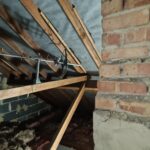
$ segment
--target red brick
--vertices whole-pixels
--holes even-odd
[[[146,94],[147,92],[147,87],[144,83],[140,83],[128,82],[121,82],[120,85],[120,92],[134,94]]]
[[[121,112],[120,111],[132,113],[144,116],[145,117],[150,117],[150,103],[146,102],[136,102],[136,101],[134,98],[131,102],[131,99],[130,102],[122,99],[118,100],[113,98],[101,97],[97,97],[96,99],[95,108],[97,109],[106,110],[117,111]]]
[[[110,59],[110,53],[112,52],[104,50],[101,55],[102,56],[102,60],[105,61],[111,60]]]
[[[136,58],[147,57],[149,54],[148,48],[144,47],[139,47],[137,48],[126,48],[122,49],[110,50],[106,50],[102,53],[102,57],[103,61],[113,60],[113,59],[117,60],[131,58]]]
[[[118,16],[106,18],[103,21],[103,26],[104,32],[111,31],[117,29],[127,28],[128,27],[142,25],[147,24],[149,21],[149,9],[143,9],[145,10],[136,11],[124,14],[122,14]]]
[[[134,94],[143,95],[147,93],[147,86],[143,83],[130,82],[116,81],[99,81],[98,84],[98,88],[99,92],[105,93],[106,91],[106,93],[121,94]]]
[[[150,77],[150,63],[144,63],[142,64],[127,64],[121,65],[117,64],[116,66],[116,64],[112,65],[101,65],[100,70],[100,76],[104,78],[112,78],[125,77],[129,78],[127,77]]]
[[[142,102],[143,103],[137,102],[130,102],[120,101],[119,104],[120,109],[130,112],[139,114],[145,116],[150,116],[150,103],[148,103],[144,102],[146,103]]]
[[[103,37],[103,42],[104,46],[116,45],[120,45],[121,39],[121,38],[120,34],[114,33],[110,34],[104,34]]]
[[[150,40],[150,26],[147,30],[147,40]]]
[[[100,70],[100,76],[103,77],[113,77],[121,75],[120,74],[120,66],[118,65],[101,65]]]
[[[138,73],[142,75],[150,76],[150,63],[146,63],[144,64],[139,64],[138,67]]]
[[[125,3],[125,7],[123,8],[129,9],[127,8],[132,8],[145,5],[150,4],[150,0],[126,0]]]
[[[111,81],[100,81],[98,82],[98,86],[97,86],[99,91],[102,92],[115,92],[115,82]]]
[[[115,110],[116,108],[116,101],[114,100],[103,98],[97,98],[95,102],[95,108],[98,109],[111,110]]]
[[[144,64],[132,64],[124,65],[123,71],[123,75],[127,76],[131,76],[134,77],[132,76],[139,77],[149,77],[150,75],[150,63],[146,63]]]
[[[102,3],[102,15],[106,16],[106,15],[117,12],[121,10],[122,10],[123,6],[123,0],[112,0],[110,1],[106,1]]]
[[[143,27],[145,28],[140,28],[135,30],[131,30],[124,34],[124,42],[125,44],[130,43],[139,42],[146,41],[150,40],[150,27]]]

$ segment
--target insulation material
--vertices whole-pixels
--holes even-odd
[[[87,51],[85,47],[78,36],[75,30],[63,11],[57,0],[43,0],[45,1],[38,0],[34,0],[34,2],[46,15],[57,30],[61,36],[68,45],[79,59],[86,70],[91,71],[98,71],[95,64],[94,63]],[[0,3],[2,3],[6,6],[7,6],[9,11],[11,11],[11,15],[15,18],[22,27],[27,30],[34,40],[35,41],[41,46],[41,48],[48,52],[57,57],[61,57],[61,54],[54,44],[53,43],[47,36],[32,17],[21,4],[19,1],[14,1],[10,6],[10,0],[1,0]],[[97,0],[92,0],[94,1],[88,0],[81,1],[79,0],[72,0],[71,2],[75,5],[77,10],[78,10],[79,14],[87,27],[96,44],[98,51],[100,51],[101,47],[101,30],[100,25],[101,27],[100,5],[101,1]],[[27,51],[32,51],[31,50],[23,41],[21,44],[19,40],[19,43],[23,48],[29,50]],[[9,31],[10,29],[2,24],[2,20],[0,20],[1,29],[2,28],[4,28]],[[10,32],[14,35],[15,35],[12,31]],[[28,53],[32,55],[32,52]]]

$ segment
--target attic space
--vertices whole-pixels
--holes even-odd
[[[150,0],[63,0],[0,0],[0,150],[150,150],[150,47]]]

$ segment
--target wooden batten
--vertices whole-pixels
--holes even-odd
[[[86,82],[85,91],[85,92],[89,92],[96,93],[98,91],[98,87],[97,86],[98,80],[89,80]],[[79,90],[79,86],[77,85],[71,86],[70,85],[66,86],[58,87],[58,89],[67,90],[71,90],[75,91]]]
[[[14,51],[20,56],[24,57],[28,57],[28,54],[20,48],[18,44],[8,37],[7,38],[1,37],[0,38],[5,44],[6,44]],[[28,59],[25,59],[25,62],[30,65],[30,66],[34,68],[36,64],[32,61]],[[45,78],[47,78],[47,73],[44,71],[40,71],[40,74]],[[3,50],[0,52],[4,52],[4,50]]]
[[[19,72],[26,75],[30,78],[32,78],[32,73],[28,68],[24,66],[19,64],[20,65],[15,66],[15,63],[11,62],[11,59],[7,57],[5,59],[1,59],[1,61],[2,61],[9,67],[11,67],[9,68],[15,71],[15,72]],[[3,52],[6,54],[8,54],[3,48],[2,51]],[[1,49],[0,51],[1,53]]]
[[[1,58],[0,60],[0,69],[2,67],[3,70],[7,70],[9,76],[9,74],[11,74],[16,75],[14,76],[18,77],[22,74],[18,71],[15,71],[14,68],[10,67],[10,64],[7,63],[7,65]]]
[[[50,89],[56,88],[58,87],[67,85],[81,82],[87,81],[87,76],[82,76],[80,77],[74,77],[66,79],[58,80],[59,81],[54,81],[38,84],[31,85],[20,87],[9,89],[4,90],[0,90],[0,100],[2,100],[10,98],[19,96],[29,94],[38,92]]]
[[[70,0],[59,0],[59,2],[67,16],[71,22],[73,26],[77,32],[79,36],[83,42],[89,53],[91,57],[95,63],[98,69],[100,67],[101,61],[101,57],[99,53],[98,55],[98,51],[92,38],[83,22],[78,14],[76,9],[73,7],[72,6],[70,2],[68,1]]]
[[[32,48],[32,49],[36,54],[40,54],[40,57],[45,58],[49,57],[47,56],[51,57],[50,56],[48,53],[41,49],[41,48],[38,44],[34,42],[32,38],[25,29],[24,29],[20,26],[16,20],[15,21],[4,6],[0,6],[0,16],[10,27],[18,36],[19,34],[19,36],[28,46]],[[55,66],[55,64],[49,63],[48,62],[46,63],[52,71],[56,72],[58,71],[58,67]]]
[[[85,82],[81,87],[79,92],[77,96],[72,103],[67,112],[61,124],[60,123],[60,127],[59,127],[57,132],[52,141],[51,147],[50,150],[56,150],[66,130],[76,110],[83,96],[85,89],[84,90],[85,86]]]
[[[26,8],[37,22],[48,36],[55,44],[58,49],[59,49],[61,53],[65,55],[65,50],[67,51],[68,61],[71,63],[76,64],[80,64],[79,60],[78,60],[74,54],[69,48],[67,45],[60,36],[56,30],[45,15],[44,14],[32,1],[33,0],[21,0],[22,5]],[[74,68],[77,72],[81,73],[85,73],[86,72],[84,68],[82,67],[84,66],[74,66]],[[58,43],[60,44],[57,44]]]
[[[70,90],[77,91],[79,90],[79,87],[67,86],[63,86],[65,87],[59,87],[58,89],[66,90]],[[98,88],[97,87],[93,88],[95,87],[85,87],[85,91],[88,92],[92,92],[96,93],[98,90]]]

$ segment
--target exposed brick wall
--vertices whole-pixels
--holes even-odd
[[[39,115],[44,112],[48,110],[50,110],[51,107],[43,101],[34,95],[28,95],[30,96],[25,95],[25,96],[16,97],[16,98],[7,99],[3,101],[0,101],[0,122],[7,121],[23,121],[34,117]]]
[[[95,106],[97,109],[128,113],[133,115],[146,117],[150,117],[150,0],[102,0],[103,29],[102,44],[103,48],[102,55],[103,62],[100,68],[100,80],[97,85],[100,92],[97,94]]]
[[[41,114],[51,109],[51,106],[36,96],[32,94],[28,95],[26,95],[18,97],[7,99],[0,101],[0,122],[7,121],[23,121],[32,118]],[[8,87],[7,82],[7,78],[2,75],[4,74],[0,74],[0,89],[7,89]]]

